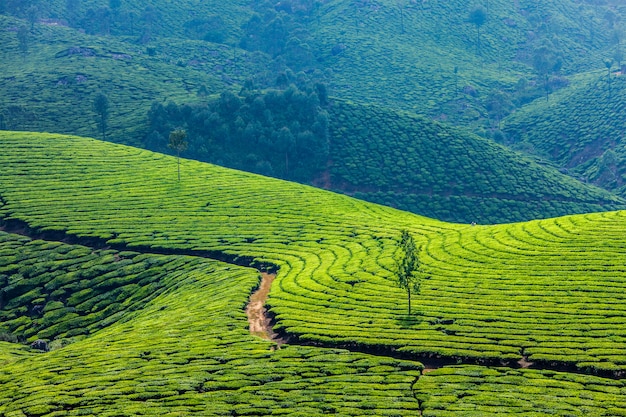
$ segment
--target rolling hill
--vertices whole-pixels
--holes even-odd
[[[12,130],[32,130],[80,134],[88,136],[101,136],[93,106],[96,95],[101,91],[109,98],[109,112],[106,138],[112,141],[138,145],[147,128],[146,115],[153,101],[188,101],[191,97],[198,101],[205,100],[205,96],[221,92],[261,71],[266,61],[262,55],[253,55],[216,44],[192,40],[164,39],[153,42],[149,48],[114,37],[102,37],[86,35],[67,27],[41,24],[36,24],[28,42],[29,53],[21,54],[15,33],[22,22],[0,15],[0,36],[5,46],[0,51],[0,57],[4,63],[2,77],[2,96],[0,100],[0,128]]]
[[[563,174],[552,167],[543,165],[485,139],[418,116],[373,106],[365,106],[337,100],[330,108],[330,162],[325,183],[323,179],[316,183],[324,188],[348,193],[359,198],[448,221],[470,223],[503,223],[622,208],[621,200],[598,188],[590,187]]]
[[[599,6],[562,0],[554,3],[491,1],[483,5],[487,16],[483,24],[471,23],[472,7],[463,2],[331,1],[312,4],[296,1],[275,5],[238,2],[111,2],[107,8],[92,0],[75,3],[57,0],[29,8],[7,3],[0,18],[1,57],[4,63],[0,99],[0,129],[42,131],[98,137],[138,147],[150,132],[146,116],[153,105],[207,103],[223,92],[239,92],[243,86],[274,87],[277,77],[286,74],[323,81],[339,103],[350,99],[366,108],[340,106],[331,119],[335,141],[328,177],[314,182],[362,198],[450,221],[507,222],[618,208],[621,200],[573,182],[549,167],[538,167],[482,140],[464,139],[456,145],[421,135],[416,128],[406,128],[410,116],[400,116],[402,109],[444,122],[464,126],[485,136],[497,136],[500,119],[515,107],[544,94],[532,57],[548,42],[547,55],[563,63],[559,70],[549,74],[563,88],[581,72],[598,68],[615,47],[611,38],[617,29],[622,7],[610,4]],[[567,173],[613,191],[619,191],[621,154],[618,150]],[[516,129],[515,120],[544,107],[538,100],[508,120],[506,133],[517,142],[533,144],[564,133],[552,129],[559,121],[525,134],[535,121],[524,122]],[[105,133],[101,134],[93,104],[99,92],[107,95],[110,109]],[[346,144],[344,137],[356,133],[354,115],[377,118],[367,128],[381,136],[356,135]],[[404,162],[413,168],[400,172],[401,164],[379,170],[405,153],[404,149],[416,149],[420,154],[407,155]],[[580,90],[566,88],[562,94],[552,94],[552,103]],[[17,35],[21,27],[28,28],[24,51]],[[227,166],[252,169],[244,158]],[[469,162],[458,150],[475,152]],[[274,45],[263,41],[274,37],[284,43]],[[377,148],[377,159],[367,153],[372,146]],[[461,132],[449,133],[460,139]],[[222,161],[218,155],[209,161]]]
[[[312,86],[284,90],[248,91],[240,95],[223,95],[202,105],[155,104],[150,111],[151,132],[142,145],[153,151],[168,153],[168,136],[176,127],[186,129],[188,146],[183,155],[198,160],[318,186],[389,206],[452,222],[502,223],[623,208],[624,201],[601,189],[589,186],[575,180],[546,164],[542,165],[489,140],[423,117],[376,106],[359,104],[337,99],[324,99],[324,106]]]
[[[554,100],[534,103],[508,117],[505,121],[503,129],[512,145],[538,155],[557,164],[583,180],[620,194],[624,194],[624,177],[626,156],[624,148],[624,133],[626,129],[626,122],[623,116],[625,106],[623,98],[626,94],[626,77],[612,73],[609,80],[607,72],[584,78],[571,90],[558,95]]]
[[[0,412],[14,415],[184,413],[269,415],[279,410],[285,414],[453,415],[470,409],[477,413],[563,415],[619,415],[625,409],[622,377],[625,369],[623,287],[624,212],[581,215],[497,226],[452,225],[308,187],[183,159],[181,181],[176,180],[176,159],[120,145],[67,136],[3,131],[0,180],[0,214],[4,228],[33,235],[38,241],[2,232],[0,247],[3,288],[2,309],[4,338],[47,339],[53,351],[36,354],[1,342],[5,373],[0,377]],[[259,279],[255,270],[212,260],[207,255],[240,264],[273,266],[279,270],[267,302],[280,330],[294,341],[282,349],[248,334],[242,306]],[[415,315],[406,316],[406,295],[393,284],[393,258],[400,230],[408,228],[423,247],[419,257],[428,276],[423,282]],[[445,366],[422,376],[420,362],[440,365],[458,361],[472,366]],[[519,360],[539,369],[517,369]]]

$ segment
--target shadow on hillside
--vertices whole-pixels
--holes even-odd
[[[398,326],[402,328],[408,329],[417,326],[422,323],[423,319],[423,312],[414,312],[410,315],[402,315],[396,318],[395,320]]]

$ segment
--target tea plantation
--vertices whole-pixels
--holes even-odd
[[[423,416],[474,416],[491,415],[504,416],[513,415],[536,416],[556,415],[563,416],[622,416],[626,414],[625,382],[618,380],[610,380],[594,377],[548,371],[510,369],[506,368],[459,367],[455,366],[440,369],[424,375],[416,386],[416,398],[422,402]]]
[[[610,79],[606,70],[603,74],[597,73],[584,78],[570,91],[561,93],[552,101],[538,101],[507,118],[503,129],[506,133],[511,144],[529,150],[568,169],[575,175],[609,190],[624,194],[625,176],[626,168],[624,162],[624,133],[626,129],[626,120],[623,116],[626,106],[623,98],[626,94],[626,76],[612,74]]]
[[[0,57],[5,65],[0,76],[2,92],[0,99],[0,128],[14,130],[30,130],[59,132],[101,137],[92,105],[97,92],[103,92],[109,99],[108,127],[106,133],[107,140],[137,144],[147,128],[145,115],[154,100],[173,101],[204,100],[203,94],[214,94],[224,91],[235,81],[239,84],[260,70],[266,62],[265,57],[234,51],[224,46],[191,40],[163,39],[152,42],[149,48],[114,37],[96,37],[51,24],[37,24],[29,35],[29,53],[20,53],[15,31],[24,22],[0,14],[0,39],[4,45],[0,52]]]
[[[622,200],[599,188],[588,186],[561,173],[552,167],[541,165],[530,159],[485,139],[418,116],[374,106],[359,105],[335,99],[329,109],[331,136],[329,183],[319,183],[326,188],[343,191],[359,198],[448,221],[457,222],[497,223],[519,221],[573,214],[624,208]]]
[[[34,240],[7,233],[0,234],[1,326],[2,337],[12,342],[46,340],[52,351],[40,354],[14,343],[0,343],[0,414],[9,415],[240,415],[455,415],[508,414],[531,415],[617,415],[624,410],[626,389],[621,380],[626,369],[624,286],[625,213],[615,212],[574,216],[496,226],[478,226],[445,223],[304,186],[185,160],[181,164],[181,182],[176,179],[176,159],[138,149],[64,135],[0,132],[0,215],[5,228],[47,239]],[[259,281],[258,272],[232,264],[274,265],[279,269],[267,302],[281,332],[291,336],[291,343],[280,348],[249,334],[243,307]],[[428,275],[408,317],[405,293],[394,285],[391,270],[400,230],[408,228],[423,247],[419,257]],[[420,377],[421,361],[427,364],[464,363],[472,366],[444,367]],[[514,370],[518,363],[533,362],[537,370]],[[211,260],[207,256],[228,260],[229,264]],[[84,245],[54,242],[62,239]]]

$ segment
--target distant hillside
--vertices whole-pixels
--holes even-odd
[[[196,39],[201,38],[200,31],[203,27],[208,31],[213,23],[213,29],[221,31],[219,41],[229,43],[237,42],[240,36],[240,26],[252,15],[247,1],[239,0],[220,1],[216,0],[182,0],[173,2],[160,0],[112,0],[108,1],[88,0],[49,0],[45,2],[28,0],[17,2],[3,2],[0,6],[0,13],[6,13],[20,18],[48,21],[52,23],[65,25],[84,31],[89,34],[109,36],[122,36],[131,41],[148,42],[156,37]]]
[[[0,8],[0,12],[23,20],[4,21],[0,36],[3,43],[3,61],[17,65],[19,53],[16,33],[20,26],[33,27],[26,62],[47,62],[46,66],[30,66],[31,88],[20,88],[24,100],[37,101],[37,94],[55,95],[46,91],[55,85],[48,72],[66,74],[66,64],[59,64],[39,41],[49,38],[53,44],[69,43],[68,47],[95,45],[136,58],[138,51],[155,53],[161,65],[144,65],[149,71],[135,74],[131,66],[129,76],[119,81],[120,66],[94,63],[111,90],[126,86],[140,89],[156,97],[174,98],[184,92],[193,94],[201,85],[198,72],[181,69],[186,66],[199,70],[210,93],[216,85],[237,90],[248,79],[270,88],[279,73],[285,70],[322,73],[330,79],[331,94],[352,100],[400,108],[466,126],[486,135],[511,108],[541,97],[545,90],[563,88],[572,74],[603,67],[603,60],[614,56],[623,37],[620,30],[625,15],[623,6],[611,4],[597,5],[565,0],[550,2],[493,0],[472,5],[460,0],[419,2],[404,0],[312,1],[292,0],[276,3],[236,1],[230,2],[187,0],[179,2],[118,0],[103,4],[94,0],[54,0],[46,3],[6,2]],[[35,110],[41,123],[9,128],[50,130],[59,125],[72,126],[59,112],[57,123],[48,122]],[[118,105],[125,108],[141,108],[144,104],[131,99],[129,104],[117,97]],[[43,101],[50,107],[64,107],[68,97]],[[62,36],[52,31],[50,25],[68,25]],[[75,128],[66,132],[93,135]],[[137,134],[134,126],[125,132]],[[157,73],[165,74],[166,85]],[[7,95],[16,95],[9,87]]]
[[[557,216],[565,214],[607,210],[624,207],[624,201],[601,189],[585,185],[562,174],[553,168],[539,165],[529,159],[484,139],[414,115],[396,112],[374,106],[364,106],[336,100],[330,108],[330,163],[327,175],[319,180],[318,184],[329,189],[342,191],[366,200],[388,205],[443,220],[462,222],[509,222]]]
[[[0,50],[3,69],[0,79],[0,128],[18,130],[33,130],[80,134],[101,137],[93,104],[95,96],[102,91],[109,99],[107,140],[132,144],[138,144],[146,129],[146,114],[154,100],[203,100],[206,96],[232,88],[239,89],[244,80],[261,71],[267,63],[263,55],[249,53],[224,46],[200,41],[180,41],[176,39],[162,39],[152,42],[150,47],[127,42],[115,37],[90,36],[62,26],[36,24],[27,37],[27,51],[22,52],[16,34],[22,22],[0,15],[0,40],[4,46]]]
[[[608,16],[609,11],[618,18],[624,7],[591,5],[569,0],[545,2],[533,0],[515,1],[502,0],[470,3],[458,0],[421,2],[386,0],[351,1],[328,1],[319,11],[319,20],[312,25],[312,47],[320,52],[324,67],[334,70],[334,94],[357,100],[379,103],[465,124],[471,124],[482,118],[487,118],[489,96],[496,91],[504,91],[512,100],[523,99],[537,85],[542,90],[544,75],[561,76],[603,67],[603,60],[613,55],[615,49],[611,37],[614,29],[620,26]],[[472,20],[472,13],[480,5],[485,13],[483,22]]]
[[[626,77],[612,74],[609,82],[608,72],[585,78],[570,91],[561,93],[549,101],[540,100],[506,118],[503,129],[509,144],[552,161],[571,173],[585,181],[619,193],[624,194],[626,167],[626,104],[623,99],[626,95]]]
[[[396,119],[401,109],[467,128],[486,136],[500,137],[500,120],[515,108],[549,94],[553,103],[562,96],[552,90],[569,91],[568,84],[581,71],[602,67],[604,59],[612,55],[624,7],[611,4],[599,6],[565,0],[554,2],[493,0],[480,5],[455,0],[448,2],[419,2],[379,0],[262,3],[201,1],[166,2],[110,1],[108,6],[94,1],[54,1],[46,3],[5,2],[0,5],[0,60],[5,64],[0,79],[0,128],[78,134],[138,146],[153,132],[146,115],[153,104],[207,103],[223,93],[237,93],[247,88],[266,89],[283,88],[280,80],[323,80],[329,95],[358,103],[381,105],[375,117]],[[407,138],[420,137],[421,132],[406,130],[404,123],[378,130],[380,121],[370,127],[380,141],[384,138],[379,162],[366,155],[372,140],[363,134],[354,137],[351,149],[338,140],[330,179],[318,179],[317,183],[383,203],[450,220],[500,222],[616,208],[622,201],[591,191],[577,191],[580,186],[544,167],[527,174],[522,163],[516,168],[500,160],[501,151],[480,161],[475,155],[468,167],[479,168],[479,172],[449,175],[452,162],[442,157],[436,141],[418,150],[419,154],[439,156],[433,163],[409,174],[363,173],[363,166],[379,171],[383,165],[407,153],[403,136],[389,140],[388,136],[407,131]],[[214,157],[206,147],[207,160],[275,175],[289,171],[289,155],[268,167],[269,158],[250,151],[244,162]],[[346,131],[360,132],[352,115],[336,113],[328,120],[343,141]],[[102,92],[109,101],[105,130],[94,106],[94,99]],[[595,164],[581,168],[589,178],[596,176],[600,186],[608,175],[602,166]],[[328,167],[315,156],[314,167],[296,180],[311,182],[310,172],[322,173]],[[159,146],[150,149],[166,150],[167,131],[161,131]],[[531,182],[527,179],[536,176],[551,180]],[[462,153],[476,150],[470,141],[467,149],[459,149]],[[358,161],[357,165],[342,164],[341,159]],[[490,150],[481,150],[478,155],[492,155]],[[212,133],[220,134],[221,130],[211,125]],[[381,108],[392,110],[388,117]],[[567,185],[556,185],[562,178]]]
[[[302,90],[292,86],[284,90],[250,91],[241,96],[225,94],[205,105],[154,104],[149,114],[151,130],[143,142],[146,148],[166,153],[169,133],[177,127],[185,128],[189,146],[184,156],[221,165],[291,180],[349,194],[359,198],[448,221],[490,223],[512,222],[570,214],[626,208],[626,202],[603,190],[580,183],[550,167],[538,165],[530,159],[483,138],[416,115],[334,99],[327,101],[322,90],[304,86]]]

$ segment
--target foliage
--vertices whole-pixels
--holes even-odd
[[[470,410],[477,415],[513,416],[517,415],[536,416],[556,415],[581,416],[617,416],[624,415],[624,382],[620,380],[609,380],[559,372],[533,370],[497,368],[453,367],[436,370],[421,377],[414,387],[424,416],[450,417],[465,414]]]
[[[35,322],[29,315],[33,305],[48,305],[51,344],[64,345],[64,329],[54,328],[93,303],[99,290],[112,292],[101,300],[123,308],[95,326],[88,336],[45,354],[31,354],[0,342],[0,358],[5,364],[0,379],[0,413],[54,415],[71,411],[83,414],[231,413],[269,415],[274,411],[363,415],[413,415],[457,412],[464,406],[487,413],[500,406],[511,414],[528,410],[518,400],[547,405],[541,413],[558,415],[578,397],[585,408],[610,415],[623,408],[621,382],[589,375],[595,373],[617,376],[626,370],[623,248],[626,217],[622,212],[583,215],[497,226],[474,226],[443,223],[315,189],[191,161],[181,161],[189,175],[178,182],[173,177],[173,158],[87,139],[59,135],[3,132],[0,179],[0,216],[7,221],[24,221],[34,230],[62,233],[125,249],[94,253],[83,247],[0,234],[0,276],[25,285],[5,300],[2,311],[16,314],[10,332],[30,331]],[[258,281],[258,272],[201,258],[206,253],[227,255],[243,262],[271,263],[281,268],[267,302],[278,323],[276,330],[289,332],[302,342],[377,350],[379,357],[329,348],[289,346],[272,351],[273,343],[256,339],[247,332],[242,306]],[[403,291],[391,285],[398,232],[407,229],[422,248],[420,262],[430,274],[421,284],[420,317],[404,321]],[[527,371],[478,367],[446,367],[421,377],[419,363],[386,358],[380,354],[393,351],[414,359],[424,357],[513,365],[523,357],[539,366],[558,366],[579,372]],[[146,263],[160,262],[164,271],[144,276],[161,286],[155,297],[130,307],[125,301],[154,295],[131,285],[113,301],[113,293],[146,272]],[[61,284],[77,310],[54,315],[63,300],[53,299],[52,285]],[[71,275],[75,270],[94,275],[90,278]],[[478,395],[476,385],[490,394]]]
[[[311,86],[302,90],[292,84],[283,90],[272,90],[262,93],[258,91],[246,91],[240,96],[227,92],[222,93],[219,99],[198,106],[154,103],[148,115],[151,133],[145,137],[144,145],[150,150],[165,151],[165,137],[172,126],[184,126],[189,133],[189,150],[192,158],[279,177],[307,181],[325,165],[328,154],[328,114],[322,107],[318,91],[323,91],[323,85]]]
[[[411,385],[419,374],[421,364],[334,349],[288,346],[276,351],[275,344],[250,336],[241,307],[258,279],[257,271],[190,256],[167,256],[109,251],[94,253],[88,248],[43,241],[31,241],[22,237],[0,233],[0,259],[31,273],[26,280],[44,293],[63,282],[67,300],[64,308],[52,307],[64,303],[13,295],[2,313],[21,314],[24,332],[36,327],[52,339],[53,352],[35,355],[23,346],[0,342],[0,387],[0,414],[52,416],[67,412],[94,415],[160,415],[166,413],[222,415],[234,412],[250,415],[269,415],[276,410],[293,414],[305,410],[309,416],[332,412],[346,415],[418,413],[418,404],[412,396]],[[56,330],[80,321],[88,336],[66,338]],[[34,305],[44,305],[42,318],[31,318],[21,310],[32,310]],[[15,259],[15,249],[23,249],[24,259]],[[116,304],[122,307],[107,318]],[[19,319],[13,319],[6,326],[13,326]],[[99,316],[88,326],[89,318]],[[99,267],[108,270],[95,273]],[[62,312],[72,306],[72,312]]]
[[[99,126],[102,133],[102,139],[106,140],[107,123],[109,115],[109,101],[107,96],[104,93],[100,92],[95,96],[93,103],[93,109],[97,116],[96,120]]]
[[[411,315],[411,298],[412,294],[415,296],[419,295],[420,287],[422,279],[419,258],[419,253],[421,248],[417,247],[415,242],[408,230],[402,230],[398,250],[399,254],[396,254],[395,262],[396,262],[394,273],[395,271],[398,286],[406,291],[408,302],[408,315]]]
[[[331,137],[329,179],[320,176],[315,183],[326,188],[350,194],[360,198],[448,221],[460,222],[497,223],[519,221],[577,213],[616,209],[622,207],[623,202],[605,191],[575,181],[552,168],[540,165],[528,158],[481,138],[417,116],[374,106],[363,106],[335,99],[329,109]]]
[[[25,55],[27,54],[29,47],[29,34],[28,30],[26,26],[22,26],[18,29],[17,33],[17,37],[19,44],[19,48],[22,54]]]
[[[626,128],[626,121],[621,115],[625,109],[624,101],[619,98],[626,94],[626,78],[622,76],[611,76],[611,95],[606,74],[587,77],[576,83],[570,91],[561,93],[549,103],[542,102],[534,104],[508,117],[503,124],[503,130],[508,138],[509,144],[536,154],[554,163],[586,181],[623,194],[624,178],[626,171],[626,150],[623,139]]]
[[[205,95],[231,88],[233,83],[240,85],[261,71],[267,63],[266,57],[220,45],[214,45],[199,41],[187,41],[176,39],[156,39],[148,47],[126,42],[124,38],[91,36],[54,24],[37,24],[28,37],[29,53],[23,57],[15,32],[11,30],[22,22],[0,15],[0,40],[4,46],[0,51],[3,67],[0,100],[0,112],[4,117],[5,129],[42,131],[100,136],[102,131],[94,121],[93,103],[95,95],[100,91],[105,92],[111,105],[107,126],[107,140],[138,145],[146,134],[145,117],[155,99],[181,102],[192,97],[202,101]]]
[[[176,152],[177,156],[178,179],[180,182],[180,153],[185,151],[188,146],[188,142],[185,140],[187,136],[187,133],[184,129],[178,128],[169,133],[168,147]]]
[[[480,30],[481,27],[486,23],[488,15],[486,10],[482,7],[474,7],[469,13],[468,21],[472,24],[476,26],[477,32],[477,37],[476,44],[477,50],[479,54],[481,53]]]
[[[392,350],[415,359],[425,356],[512,365],[524,356],[538,364],[555,364],[582,372],[616,375],[626,370],[624,280],[621,252],[624,245],[625,218],[622,212],[600,213],[494,226],[475,226],[440,222],[303,186],[186,160],[180,161],[188,175],[179,182],[175,178],[174,158],[131,148],[68,136],[2,132],[3,152],[0,156],[0,194],[3,198],[0,216],[22,220],[35,229],[63,230],[71,235],[89,237],[135,250],[186,250],[188,254],[210,252],[277,265],[280,269],[267,303],[277,322],[276,330],[293,334],[300,341],[336,346],[363,346],[383,352]],[[421,282],[419,318],[406,323],[403,291],[393,285],[393,256],[397,246],[396,235],[406,228],[422,248],[419,261],[431,277]]]
[[[13,334],[17,339],[29,343],[38,339],[57,340],[58,344],[80,339],[118,321],[131,312],[137,310],[162,293],[168,282],[168,276],[181,267],[178,259],[154,256],[148,257],[132,252],[121,253],[113,250],[94,251],[87,247],[65,245],[38,240],[34,241],[21,237],[0,232],[0,328],[0,333]]]

